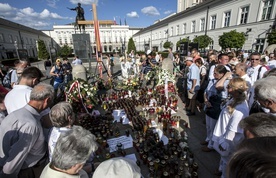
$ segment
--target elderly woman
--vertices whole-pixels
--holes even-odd
[[[247,83],[244,79],[240,78],[233,78],[229,83],[227,88],[228,92],[231,97],[231,99],[224,105],[222,110],[219,116],[219,118],[214,129],[213,136],[214,146],[215,150],[219,153],[221,157],[219,170],[222,172],[222,177],[226,177],[226,166],[230,158],[236,147],[244,138],[243,134],[243,130],[238,126],[241,120],[249,115],[249,108],[246,99],[246,92],[248,88]]]
[[[86,161],[90,156],[92,152],[96,151],[98,147],[95,140],[95,136],[88,131],[83,128],[79,126],[75,126],[70,130],[61,134],[56,144],[54,152],[52,158],[51,162],[45,167],[40,177],[41,178],[71,178],[75,177],[82,178],[88,178],[87,173],[82,169]]]
[[[222,65],[217,65],[214,70],[214,79],[210,80],[206,89],[204,93],[205,108],[206,118],[206,126],[207,136],[205,140],[206,141],[201,142],[202,145],[208,145],[201,148],[203,152],[209,152],[213,150],[213,140],[212,142],[213,131],[219,116],[220,112],[221,111],[220,106],[223,100],[226,100],[228,96],[227,87],[229,80],[225,80],[224,81],[225,76],[227,72],[227,69]],[[222,87],[218,85],[217,87],[217,84],[222,80],[224,80],[222,83],[223,85]]]

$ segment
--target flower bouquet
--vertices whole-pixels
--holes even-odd
[[[66,101],[69,101],[67,102],[71,103],[73,108],[76,113],[80,112],[83,113],[90,113],[97,102],[97,87],[95,84],[91,84],[81,79],[75,79],[68,84],[65,89]]]
[[[174,84],[176,83],[174,75],[172,74],[167,70],[163,69],[160,67],[154,67],[152,71],[148,72],[146,76],[145,77],[145,78],[147,81],[155,79],[157,84],[155,85],[157,86],[166,84],[165,83],[165,81],[166,79]]]
[[[123,90],[127,90],[132,92],[136,90],[138,88],[139,84],[139,78],[134,76],[130,76],[129,78],[125,79],[124,79],[119,83],[118,84],[118,88],[122,89]]]

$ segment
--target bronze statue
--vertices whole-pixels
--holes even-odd
[[[82,25],[78,25],[78,21],[81,20],[85,20],[84,15],[84,10],[81,6],[81,3],[78,3],[78,6],[74,8],[69,8],[67,9],[73,10],[77,12],[77,15],[75,21],[75,27],[79,28],[81,31],[81,26],[83,30],[85,30],[85,26],[84,24]]]

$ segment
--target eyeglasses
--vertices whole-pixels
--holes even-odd
[[[251,60],[259,60],[261,59],[255,58],[251,58]]]

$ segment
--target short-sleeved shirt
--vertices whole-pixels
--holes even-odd
[[[254,67],[249,67],[247,71],[247,74],[251,80],[252,87],[254,85],[255,81],[262,78],[264,73],[267,71],[266,67],[263,67],[262,65],[258,65]],[[259,73],[259,69],[261,66],[261,68]],[[258,77],[259,75],[259,79]]]
[[[5,97],[4,101],[8,114],[23,107],[29,102],[30,98],[30,94],[33,88],[26,85],[14,85],[13,89],[10,92],[9,91]],[[15,101],[16,99],[16,103]]]
[[[194,89],[195,91],[199,90],[200,86],[200,78],[199,69],[196,65],[196,64],[193,63],[189,68],[189,71],[187,75],[187,88],[189,91],[192,87],[193,81],[194,79],[198,80],[196,81],[196,85]]]

